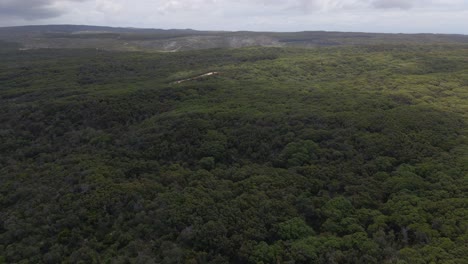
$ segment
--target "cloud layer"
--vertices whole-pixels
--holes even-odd
[[[22,18],[26,20],[34,20],[55,17],[59,16],[67,11],[61,8],[63,3],[70,2],[80,2],[85,0],[0,0],[0,16],[17,17]]]
[[[386,9],[389,8],[393,8],[408,9],[412,7],[413,6],[413,2],[412,1],[404,0],[375,0],[377,1],[373,1],[372,5],[377,8],[382,8]]]
[[[165,28],[187,28],[221,30],[257,30],[280,31],[321,30],[385,32],[431,32],[468,33],[463,25],[468,24],[468,1],[464,0],[0,0],[0,26],[28,24],[91,24],[117,26]]]

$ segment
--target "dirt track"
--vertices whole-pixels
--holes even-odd
[[[174,82],[174,84],[178,84],[189,81],[195,80],[206,77],[210,76],[217,75],[220,73],[218,72],[209,72],[195,77],[179,80]]]

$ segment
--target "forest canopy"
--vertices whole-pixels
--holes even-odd
[[[0,263],[399,263],[467,263],[468,259],[468,177],[467,114],[468,110],[468,45],[373,45],[356,47],[216,49],[173,53],[113,52],[90,49],[20,50],[8,42],[0,44]],[[195,77],[210,72],[220,73],[180,83],[176,81]]]

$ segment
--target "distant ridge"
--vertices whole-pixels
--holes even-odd
[[[118,33],[128,33],[132,32],[145,33],[157,33],[180,32],[196,32],[195,30],[189,29],[161,29],[145,28],[123,27],[96,26],[84,25],[65,25],[32,25],[22,26],[4,27],[0,27],[0,31],[3,32],[7,31],[14,32],[26,32],[30,33],[45,32],[50,32],[71,33],[79,31],[102,31]]]
[[[400,34],[349,32],[310,31],[292,32],[214,31],[201,31],[190,29],[164,29],[121,27],[93,26],[85,25],[32,25],[30,26],[0,27],[0,40],[18,43],[22,49],[55,48],[96,48],[108,50],[131,51],[175,51],[217,48],[237,48],[254,46],[275,47],[300,47],[304,48],[324,46],[388,44],[392,45],[413,44],[468,44],[468,35],[422,33],[418,34]]]

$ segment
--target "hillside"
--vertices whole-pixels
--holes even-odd
[[[268,32],[228,32],[184,30],[171,29],[173,30],[104,27],[92,26],[64,25],[51,25],[49,26],[36,26],[8,27],[0,28],[0,40],[19,43],[23,49],[52,48],[88,48],[124,51],[164,51],[168,52],[177,51],[216,48],[236,48],[256,46],[273,47],[307,47],[330,46],[341,46],[379,44],[468,44],[468,35],[418,34],[388,34],[331,32],[317,31],[284,33]]]
[[[466,263],[468,231],[467,182],[468,46],[459,44],[431,45],[378,45],[323,47],[308,49],[285,47],[198,50],[173,53],[118,52],[83,49],[43,49],[18,51],[19,45],[0,43],[0,234],[0,263],[400,263]],[[63,36],[52,35],[51,39],[72,39],[74,33],[62,32]],[[106,33],[112,42],[128,33]],[[300,33],[308,36],[338,33]],[[296,35],[284,43],[299,42]],[[466,38],[459,36],[452,42],[463,42]],[[77,38],[88,43],[84,33]]]

